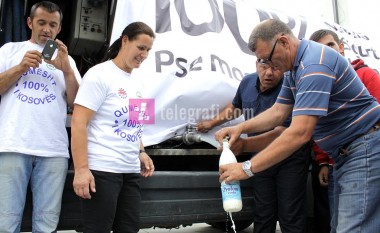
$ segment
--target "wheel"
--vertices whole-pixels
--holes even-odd
[[[232,223],[230,219],[229,218],[227,222],[216,222],[208,223],[208,224],[217,229],[219,229],[225,232],[234,232],[232,228]],[[241,231],[245,229],[250,226],[253,222],[252,220],[242,220],[238,221],[234,221],[235,225],[235,230],[237,231]]]

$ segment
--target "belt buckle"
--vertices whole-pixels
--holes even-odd
[[[380,125],[379,127],[380,123],[376,123],[375,125],[371,127],[369,131],[366,133],[371,133],[380,129]]]
[[[348,155],[348,151],[347,149],[350,144],[354,141],[357,139],[355,139],[350,142],[346,144],[339,149],[339,151],[343,156],[347,156]],[[380,122],[378,122],[372,126],[368,131],[367,134],[371,133],[380,129]],[[358,138],[364,135],[361,135],[356,138]]]
[[[339,149],[340,154],[344,156],[347,156],[348,154],[348,150],[346,148],[348,147],[343,147]]]
[[[355,139],[351,141],[346,144],[339,149],[339,153],[340,151],[341,155],[346,156],[348,155],[348,151],[347,149],[350,144],[355,140],[357,139]],[[376,131],[380,129],[380,122],[378,122],[374,124],[369,130],[366,134]],[[357,138],[361,137],[362,136],[364,135],[359,135]]]

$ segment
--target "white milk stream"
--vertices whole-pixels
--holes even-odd
[[[235,224],[233,220],[231,212],[228,212],[228,214],[230,217],[232,225],[231,227],[235,233],[236,233],[235,226]]]

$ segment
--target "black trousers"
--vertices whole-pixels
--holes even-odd
[[[307,210],[306,205],[306,191],[311,149],[309,143],[301,148],[292,155],[283,161],[262,172],[256,173],[252,179],[254,198],[254,233],[275,233],[277,221],[279,221],[282,233],[306,233]]]
[[[328,188],[320,185],[318,174],[319,175],[320,168],[318,164],[315,160],[312,160],[312,183],[314,203],[314,233],[329,233],[331,228],[330,227],[330,223],[331,219],[330,215],[328,195]]]
[[[112,229],[114,233],[122,232],[125,233],[136,233],[139,231],[141,194],[139,184],[141,175],[139,173],[123,174],[112,173],[96,171],[91,170],[95,178],[96,192],[91,194],[91,199],[82,199],[82,208],[84,229],[84,233],[110,233]]]

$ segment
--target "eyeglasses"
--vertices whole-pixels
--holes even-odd
[[[266,59],[258,59],[257,62],[263,65],[268,66],[275,70],[278,69],[278,66],[274,66],[272,62],[272,57],[274,53],[278,40],[279,39],[277,39],[270,53],[268,58]],[[285,34],[280,35],[282,36]]]

